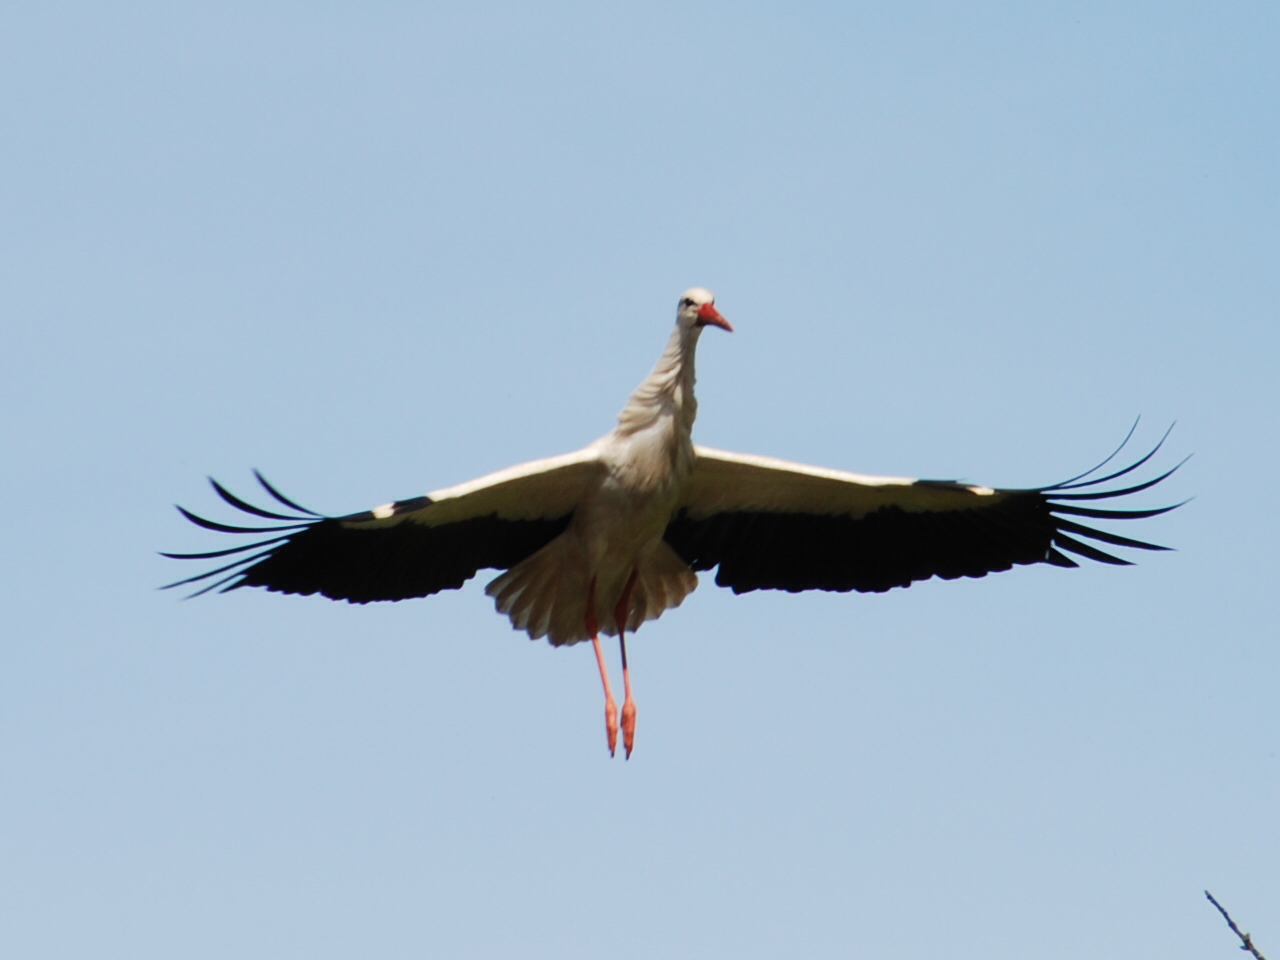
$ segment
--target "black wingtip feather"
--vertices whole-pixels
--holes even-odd
[[[204,572],[200,574],[165,585],[160,589],[165,589],[201,581],[233,569],[250,565],[255,561],[271,555],[273,551],[268,550],[246,557],[242,557],[231,563],[215,569]],[[237,573],[245,572],[242,570]]]
[[[1110,455],[1090,469],[1080,474],[1066,480],[1056,485],[1054,489],[1064,489],[1096,472],[1114,459],[1126,446],[1133,436],[1141,420],[1140,414],[1131,426],[1127,434],[1120,444]]]
[[[286,526],[270,527],[245,527],[225,524],[203,518],[187,510],[179,505],[175,505],[176,509],[187,519],[194,524],[203,528],[218,532],[241,534],[250,534],[298,530],[305,527],[307,523],[298,523]]]
[[[1123,510],[1092,508],[1050,502],[1049,507],[1051,513],[1086,517],[1096,519],[1141,519],[1153,517],[1172,511],[1189,502],[1190,498],[1179,503],[1160,508]]]
[[[1190,459],[1189,455],[1171,469],[1151,480],[1125,488],[1087,493],[1057,493],[1053,487],[1043,491],[1048,499],[1052,501],[1065,500],[1071,501],[1109,499],[1120,497],[1148,489],[1162,482],[1174,473]]]
[[[1060,519],[1057,524],[1058,529],[1096,540],[1117,546],[1153,551],[1167,551],[1171,548],[1102,531],[1069,521]]]
[[[1114,556],[1059,532],[1053,537],[1053,544],[1077,555],[1103,563],[1114,565],[1134,565],[1130,561]]]
[[[1162,447],[1170,434],[1174,425],[1171,425],[1156,445],[1145,455],[1138,460],[1122,469],[1105,476],[1081,482],[1069,481],[1046,488],[1044,492],[1076,489],[1094,486],[1114,480],[1133,472],[1151,460]],[[1175,471],[1191,457],[1189,455],[1168,473]]]
[[[324,516],[299,505],[282,494],[255,468],[253,474],[259,483],[269,495],[283,505],[315,518],[320,518]]]
[[[228,504],[245,513],[271,520],[279,520],[296,522],[300,521],[305,522],[307,518],[287,515],[265,510],[248,503],[230,492],[212,477],[207,477],[209,482],[217,494]]]
[[[208,585],[199,590],[187,595],[182,599],[189,600],[207,594],[216,590],[220,593],[225,593],[244,585],[244,580],[242,572],[236,572],[223,579]],[[237,581],[225,587],[223,586],[233,580]]]
[[[187,560],[192,559],[211,559],[250,551],[256,548],[282,542],[288,539],[287,535],[275,538],[221,550],[196,553],[181,553],[159,552],[159,555],[167,558]]]

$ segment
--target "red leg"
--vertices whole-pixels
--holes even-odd
[[[612,694],[604,658],[598,635],[599,625],[594,608],[595,579],[593,577],[589,589],[585,620],[586,629],[592,641],[605,695],[605,719],[608,744],[611,756],[615,756],[618,728],[619,730],[617,706]]]
[[[629,759],[633,749],[635,734],[637,708],[632,692],[625,641],[625,630],[629,617],[630,600],[637,578],[637,570],[633,569],[614,612],[620,645],[625,694],[621,717],[624,745],[626,758]]]

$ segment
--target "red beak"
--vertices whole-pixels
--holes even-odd
[[[721,328],[729,332],[733,332],[733,329],[729,322],[722,316],[713,303],[706,303],[700,307],[697,314],[700,325],[713,325]]]

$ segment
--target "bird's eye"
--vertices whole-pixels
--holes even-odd
[[[680,308],[692,307],[695,305],[694,301],[690,298],[684,298],[680,303]]]

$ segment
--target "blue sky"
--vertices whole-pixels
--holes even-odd
[[[957,957],[1230,957],[1234,941],[1199,892],[1208,886],[1269,951],[1280,949],[1277,513],[1280,291],[1280,15],[1267,4],[468,4],[50,4],[0,12],[0,480],[9,517],[0,558],[0,954],[27,957]],[[664,345],[681,289],[709,285],[738,332],[704,336],[699,359],[700,443],[853,470],[1020,486],[1063,480],[1109,453],[1139,413],[1138,448],[1178,421],[1160,465],[1196,456],[1144,506],[1195,497],[1182,511],[1122,531],[1178,547],[1128,568],[1034,569],[877,595],[747,595],[703,587],[630,645],[641,717],[631,762],[607,759],[591,650],[531,644],[494,613],[478,579],[456,594],[369,608],[246,591],[184,603],[154,588],[182,571],[155,551],[217,548],[170,505],[218,513],[206,474],[247,492],[253,466],[312,509],[346,513],[580,446],[601,434]]]

